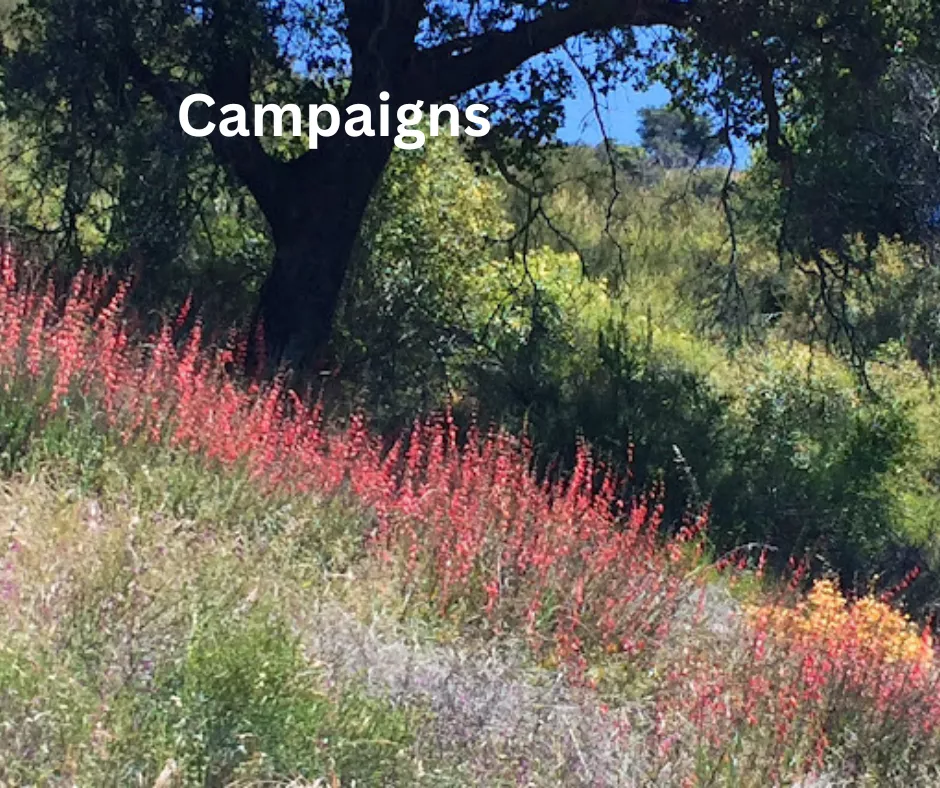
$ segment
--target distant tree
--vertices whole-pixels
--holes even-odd
[[[477,97],[495,106],[500,132],[535,146],[553,135],[563,117],[563,102],[585,76],[597,97],[618,83],[644,74],[663,81],[686,107],[709,105],[720,119],[722,133],[765,139],[768,153],[789,175],[790,145],[784,125],[790,107],[803,96],[819,98],[822,104],[802,103],[810,115],[838,119],[843,96],[854,97],[890,70],[897,41],[928,62],[936,62],[937,6],[930,0],[823,0],[767,3],[763,0],[467,0],[24,0],[14,13],[15,42],[7,47],[1,64],[6,114],[60,159],[67,206],[74,212],[93,203],[102,151],[110,146],[140,146],[140,139],[182,137],[175,119],[184,96],[199,91],[215,97],[214,119],[223,105],[265,102],[365,104],[377,114],[380,90],[388,90],[393,104]],[[335,135],[308,152],[251,136],[222,137],[217,131],[204,140],[183,139],[172,157],[180,166],[209,154],[249,189],[269,224],[275,250],[258,309],[273,356],[308,357],[328,339],[362,217],[392,151],[392,137]],[[642,46],[635,33],[643,28],[663,31],[654,47]],[[142,152],[123,161],[145,163]]]
[[[721,142],[712,130],[712,125],[706,115],[684,112],[676,108],[663,107],[659,108],[644,108],[639,111],[640,122],[639,131],[642,146],[656,162],[667,169],[692,167],[698,164],[710,164],[716,159],[721,149]]]

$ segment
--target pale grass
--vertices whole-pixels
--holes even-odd
[[[59,488],[41,476],[13,478],[0,484],[0,591],[0,623],[9,641],[58,649],[86,646],[103,671],[102,687],[116,687],[144,676],[151,661],[184,637],[198,611],[209,605],[238,612],[269,602],[289,617],[305,646],[311,668],[323,676],[328,687],[354,685],[398,707],[419,709],[422,720],[408,758],[416,766],[417,784],[432,786],[685,786],[696,769],[694,754],[682,749],[663,757],[654,731],[657,675],[631,676],[616,658],[596,664],[597,690],[573,686],[560,671],[538,663],[524,642],[510,635],[493,635],[480,617],[442,619],[428,601],[406,592],[394,569],[365,556],[326,565],[309,545],[311,528],[338,528],[346,517],[346,528],[368,530],[368,518],[338,502],[323,501],[281,513],[278,532],[252,539],[224,524],[138,510],[130,493],[104,500]],[[740,607],[720,584],[707,587],[703,606],[695,595],[683,604],[660,657],[663,664],[678,658],[691,642],[745,668],[748,659]],[[245,775],[228,784],[234,788],[332,788],[339,783],[330,774],[311,780],[263,781]],[[835,769],[797,783],[802,788],[873,784],[865,776]],[[768,784],[756,750],[753,763],[734,782],[717,775],[711,784],[757,787]],[[152,788],[180,788],[186,783],[170,758]],[[925,764],[923,781],[906,784],[934,785],[937,773]],[[48,785],[70,785],[65,768],[62,780]]]

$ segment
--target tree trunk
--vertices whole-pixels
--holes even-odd
[[[391,146],[382,139],[358,138],[346,140],[344,146],[315,152],[300,168],[292,169],[290,181],[281,187],[274,205],[265,210],[272,231],[275,248],[273,264],[261,292],[254,324],[261,322],[269,364],[285,362],[295,369],[310,369],[321,365],[325,360],[334,317],[362,220],[370,198],[390,155]]]
[[[256,322],[260,322],[269,362],[277,363],[283,361],[296,368],[309,366],[318,362],[324,355],[350,255],[356,236],[356,228],[342,227],[342,218],[328,214],[312,218],[310,227],[296,227],[277,238],[272,268],[261,290]],[[322,221],[336,230],[327,238],[318,225]]]

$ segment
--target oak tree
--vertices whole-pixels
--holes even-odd
[[[723,133],[762,141],[785,181],[792,178],[792,156],[786,128],[792,114],[837,116],[841,95],[857,96],[889,71],[902,41],[907,55],[930,58],[936,10],[929,0],[485,0],[22,0],[14,14],[14,39],[3,56],[3,99],[10,118],[32,123],[40,142],[47,133],[63,156],[94,158],[96,148],[121,142],[122,130],[146,119],[164,135],[181,134],[176,120],[181,100],[194,92],[207,93],[216,100],[214,121],[222,105],[267,102],[365,104],[376,110],[380,91],[389,91],[392,103],[482,100],[495,109],[496,132],[536,146],[551,136],[561,122],[563,103],[586,79],[595,98],[622,81],[652,78],[666,82],[681,103],[710,108]],[[218,132],[190,144],[202,146],[248,189],[268,222],[276,251],[257,306],[272,353],[298,361],[311,358],[328,339],[353,247],[370,197],[390,157],[392,136],[330,137],[312,151],[275,145],[254,136],[222,137]]]

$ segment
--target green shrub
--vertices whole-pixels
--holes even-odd
[[[56,662],[51,655],[16,642],[9,633],[0,646],[0,785],[47,785],[80,762],[93,742],[93,717],[97,706],[94,692],[77,679],[67,667]]]
[[[260,780],[331,777],[371,785],[394,785],[408,779],[413,765],[407,760],[416,724],[415,711],[395,711],[383,700],[366,696],[354,687],[329,688],[303,654],[300,643],[281,620],[260,607],[242,615],[228,613],[198,624],[188,639],[147,674],[114,682],[115,665],[100,664],[92,671],[70,657],[7,643],[0,647],[0,782],[12,785],[55,784],[71,775],[78,785],[151,785],[168,762],[174,762],[185,786],[222,786],[239,777]],[[99,644],[99,657],[108,652]]]
[[[752,540],[778,547],[778,559],[812,552],[849,581],[861,580],[883,567],[883,560],[906,539],[891,481],[909,465],[907,448],[917,435],[910,415],[900,403],[884,398],[876,399],[859,388],[856,380],[832,363],[821,363],[813,373],[806,368],[808,358],[800,351],[789,356],[776,352],[741,370],[750,382],[742,382],[728,417],[734,428],[726,430],[721,467],[714,474],[710,488],[718,539],[723,550]]]
[[[150,691],[128,693],[117,705],[118,728],[124,780],[141,775],[152,781],[167,758],[175,758],[190,785],[222,786],[237,776],[264,779],[303,776],[310,780],[330,775],[367,784],[390,784],[406,777],[406,761],[400,754],[410,746],[413,718],[352,690],[328,690],[304,656],[299,642],[287,626],[262,607],[240,617],[229,615],[201,624],[177,662],[157,668]]]

